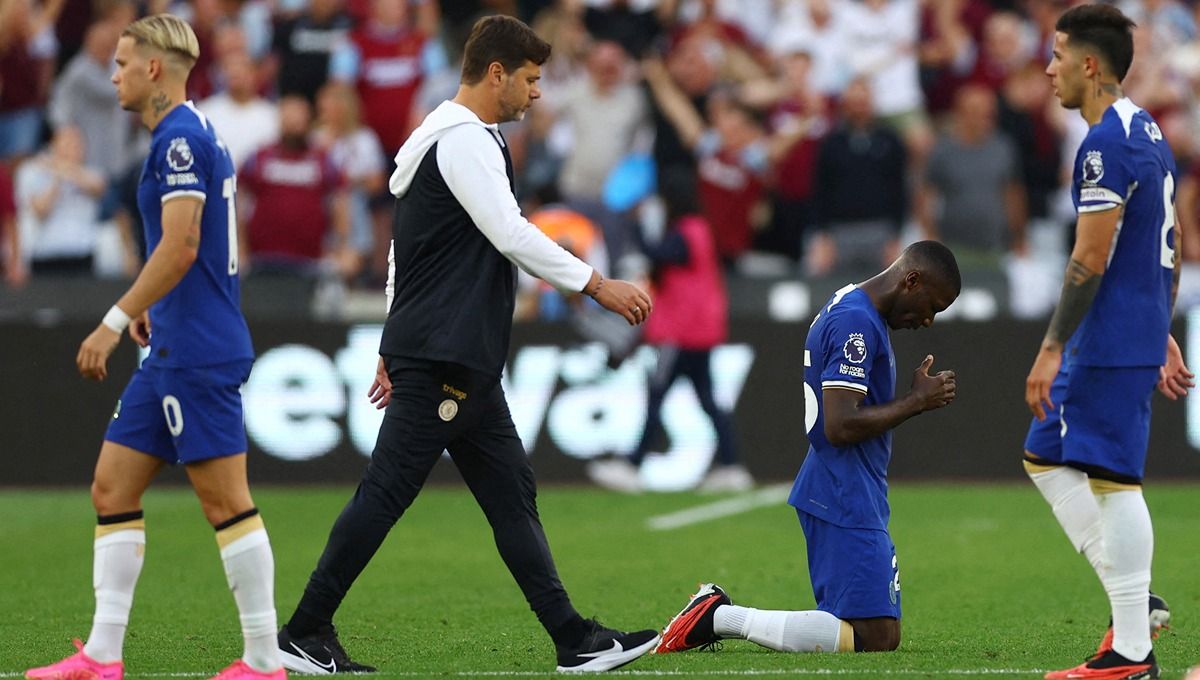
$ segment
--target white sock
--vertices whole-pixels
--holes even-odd
[[[786,652],[832,652],[853,650],[852,631],[848,625],[828,612],[818,611],[785,611],[761,610],[733,605],[722,605],[714,613],[714,632],[718,637],[744,639],[774,650]],[[846,629],[849,639],[843,641],[843,629]]]
[[[277,639],[277,624],[273,593],[274,577],[274,561],[267,533],[260,517],[255,515],[217,532],[217,537],[228,583],[236,601],[245,644],[242,660],[253,669],[264,672],[270,672],[281,668]]]
[[[1148,602],[1153,546],[1153,530],[1150,515],[1140,488],[1115,491],[1097,494],[1102,522],[1106,559],[1106,566],[1102,579],[1112,607],[1114,636],[1112,648],[1130,661],[1141,661],[1151,652],[1152,646],[1149,630]]]
[[[145,541],[144,520],[138,519],[116,525],[98,525],[94,545],[93,584],[96,602],[93,624],[83,651],[91,658],[103,664],[122,660],[124,639],[135,588],[144,561]]]
[[[1085,556],[1099,577],[1103,574],[1104,548],[1101,530],[1100,510],[1085,473],[1066,466],[1042,466],[1026,463],[1026,472],[1048,503],[1074,548]]]

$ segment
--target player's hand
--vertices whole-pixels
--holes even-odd
[[[649,296],[639,287],[629,282],[615,279],[604,279],[598,291],[591,297],[606,309],[624,317],[630,325],[639,325],[647,319],[652,310],[652,304]]]
[[[1175,339],[1169,333],[1167,347],[1167,361],[1160,369],[1160,379],[1157,387],[1162,394],[1171,400],[1175,400],[1186,395],[1189,389],[1195,386],[1194,375],[1185,364],[1181,351]]]
[[[83,378],[101,381],[105,379],[107,375],[106,363],[108,358],[116,348],[120,340],[120,334],[101,323],[82,343],[76,358],[77,368]]]
[[[132,340],[140,347],[146,348],[150,342],[151,324],[149,316],[149,311],[147,310],[138,317],[132,320],[128,329],[128,332]]]
[[[1026,381],[1025,400],[1033,415],[1040,421],[1044,420],[1046,416],[1045,410],[1052,410],[1056,408],[1055,404],[1051,401],[1050,393],[1051,385],[1061,366],[1062,358],[1061,350],[1053,350],[1042,346],[1037,356]]]
[[[377,371],[374,379],[370,387],[367,395],[371,403],[375,405],[377,409],[383,409],[387,407],[390,401],[392,386],[383,358],[380,356],[377,366]]]
[[[919,367],[915,370],[910,393],[917,399],[921,412],[937,409],[945,406],[952,402],[956,395],[956,380],[955,373],[949,370],[941,371],[933,375],[928,372],[934,360],[933,355],[927,355]]]

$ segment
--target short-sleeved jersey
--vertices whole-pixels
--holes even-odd
[[[848,389],[864,394],[863,405],[878,405],[893,401],[895,390],[895,362],[885,322],[866,294],[854,285],[849,285],[836,292],[814,320],[809,331],[804,348],[805,394],[805,420],[810,446],[793,486],[788,503],[796,508],[833,524],[847,528],[886,529],[890,514],[887,496],[887,469],[891,455],[891,432],[844,447],[835,447],[826,439],[821,404],[821,391],[829,389]]]
[[[1106,110],[1100,122],[1089,130],[1078,152],[1074,170],[1073,199],[1080,215],[1115,209],[1123,210],[1102,282],[1092,306],[1071,340],[1067,359],[1077,364],[1096,366],[1154,366],[1163,365],[1170,319],[1174,245],[1176,163],[1159,127],[1147,113],[1123,97]]]
[[[203,201],[198,256],[181,281],[150,308],[151,330],[151,357],[157,366],[182,368],[214,365],[254,358],[249,331],[240,309],[236,220],[234,206],[236,179],[231,158],[209,122],[189,101],[170,111],[153,131],[151,146],[138,187],[138,204],[143,220],[147,249],[151,255],[163,237],[162,217],[163,205],[174,199],[189,197]]]

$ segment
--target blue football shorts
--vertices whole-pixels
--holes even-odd
[[[1051,400],[1057,408],[1047,411],[1045,421],[1032,420],[1025,442],[1025,450],[1048,462],[1077,467],[1091,474],[1108,472],[1113,481],[1137,483],[1143,479],[1151,419],[1151,398],[1159,378],[1159,367],[1099,367],[1068,365],[1064,363],[1051,386]]]
[[[134,374],[119,400],[105,435],[105,439],[160,458],[169,463],[191,463],[246,452],[247,444],[240,388],[248,377],[253,362],[248,360],[200,368],[167,368],[155,366],[152,359],[148,359]]]
[[[797,513],[806,538],[809,572],[818,611],[826,611],[843,620],[883,617],[901,619],[901,604],[899,574],[895,546],[886,530],[840,527],[798,509]]]

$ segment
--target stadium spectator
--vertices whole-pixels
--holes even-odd
[[[666,628],[656,653],[685,651],[724,639],[745,639],[778,652],[894,651],[901,642],[901,593],[896,549],[888,532],[887,470],[892,454],[892,431],[900,424],[921,413],[945,407],[956,398],[956,378],[953,370],[928,374],[935,358],[928,354],[913,373],[912,385],[907,395],[895,398],[895,361],[888,330],[925,328],[960,295],[961,277],[953,254],[942,244],[925,240],[909,246],[891,266],[863,283],[844,286],[827,301],[813,322],[804,345],[805,415],[810,446],[787,502],[795,508],[806,539],[809,573],[817,609],[809,611],[771,611],[733,605],[727,594],[715,584],[704,584]]]
[[[1033,61],[1036,44],[1032,30],[1020,16],[1012,12],[996,12],[989,17],[984,26],[983,40],[976,51],[977,55],[967,81],[999,91],[1011,76]]]
[[[743,42],[748,45],[753,45],[756,49],[766,44],[772,31],[777,24],[781,3],[776,0],[674,0],[678,7],[675,13],[677,23],[690,24],[705,20],[718,22],[726,27],[726,31],[740,35]]]
[[[711,421],[717,437],[715,461],[697,488],[705,492],[747,491],[754,481],[740,459],[732,416],[715,402],[711,364],[712,350],[728,338],[728,303],[723,275],[710,225],[700,216],[695,176],[676,172],[663,177],[657,192],[665,205],[667,228],[662,238],[648,244],[641,237],[643,251],[653,265],[652,299],[656,310],[645,326],[644,341],[657,348],[658,363],[649,376],[645,423],[638,444],[629,456],[589,463],[588,476],[603,487],[631,494],[644,489],[639,470],[662,430],[662,406],[667,393],[679,377],[687,376],[701,405]]]
[[[410,115],[415,94],[426,75],[440,69],[445,59],[438,42],[422,31],[412,15],[413,9],[407,0],[370,0],[370,17],[336,47],[330,62],[330,76],[334,81],[355,85],[362,103],[364,122],[376,132],[386,154],[392,154],[400,147],[410,132]]]
[[[343,10],[343,0],[310,0],[299,15],[282,21],[276,26],[273,37],[274,58],[277,62],[277,87],[279,95],[300,94],[315,103],[318,91],[328,78],[330,58],[336,46],[346,40],[353,25],[352,18]]]
[[[918,0],[860,0],[844,5],[844,23],[846,38],[846,55],[853,77],[866,77],[871,87],[876,110],[881,119],[896,129],[908,146],[914,167],[919,167],[933,142],[933,132],[924,109],[923,97],[918,78],[917,49],[919,34]]]
[[[1052,98],[1052,91],[1043,72],[1044,65],[1030,63],[1021,69],[1009,75],[999,92],[998,126],[1013,142],[1020,158],[1021,174],[1027,197],[1030,220],[1048,220],[1051,216],[1051,201],[1060,186],[1060,140],[1052,122],[1050,106],[1058,107]]]
[[[631,65],[621,47],[615,42],[600,41],[593,44],[587,55],[585,74],[569,86],[559,101],[557,109],[559,120],[570,140],[569,149],[559,176],[559,190],[568,202],[583,200],[598,201],[605,180],[621,159],[632,150],[637,136],[648,133],[648,106],[644,91],[630,79]]]
[[[717,85],[721,56],[720,46],[714,41],[700,37],[682,40],[675,44],[665,56],[667,75],[695,110],[704,111],[710,94]],[[690,143],[685,143],[673,122],[666,114],[656,97],[649,98],[655,128],[653,154],[656,167],[663,173],[669,172],[678,167],[694,171],[696,167],[696,158]],[[653,89],[647,77],[647,87]]]
[[[84,165],[101,170],[110,183],[114,182],[135,163],[132,146],[134,120],[130,114],[120,108],[111,80],[114,65],[113,56],[122,26],[110,21],[101,21],[92,25],[85,34],[83,49],[71,60],[55,82],[48,110],[50,123],[55,127],[74,126],[82,132],[87,152]]]
[[[91,276],[99,222],[100,199],[106,190],[106,182],[102,173],[85,165],[85,143],[79,129],[64,125],[55,131],[47,151],[29,159],[18,168],[15,177],[16,196],[22,253],[33,275]]]
[[[811,85],[811,56],[797,43],[788,50],[774,52],[775,76],[769,80],[750,82],[742,87],[739,96],[750,105],[768,112],[771,201],[771,220],[767,228],[755,238],[755,250],[776,252],[798,261],[803,254],[805,237],[813,218],[814,173],[821,139],[829,130],[828,103],[824,96]]]
[[[928,112],[938,117],[951,107],[954,93],[974,66],[985,23],[994,8],[985,0],[920,0],[920,39],[917,52],[922,87]]]
[[[247,205],[238,211],[244,245],[242,267],[256,274],[286,274],[309,277],[321,274],[321,261],[326,258],[343,277],[348,278],[358,272],[359,258],[349,246],[349,214],[342,176],[326,152],[314,146],[309,137],[312,120],[311,106],[303,97],[292,95],[281,99],[279,106],[280,141],[254,153],[238,173],[238,195]]]
[[[347,85],[329,82],[320,91],[317,98],[318,126],[314,132],[314,146],[325,151],[344,179],[348,190],[348,206],[350,225],[349,246],[361,258],[369,258],[374,242],[374,224],[378,221],[386,222],[392,211],[371,200],[385,188],[386,180],[383,152],[378,138],[372,130],[361,123],[359,102],[355,91]],[[372,212],[382,213],[382,217]]]
[[[278,140],[280,116],[278,106],[259,95],[258,72],[249,54],[242,50],[224,55],[219,64],[221,81],[226,85],[222,92],[199,102],[198,109],[212,121],[228,149],[236,167],[240,167],[259,149]]]
[[[544,101],[553,108],[564,92],[583,76],[588,51],[592,43],[603,38],[589,34],[583,20],[584,11],[577,4],[575,0],[555,0],[552,4],[537,13],[530,26],[551,45],[553,58],[543,68],[542,82],[546,91]]]
[[[781,8],[778,22],[768,40],[767,46],[772,53],[779,54],[793,53],[799,50],[807,52],[811,57],[810,78],[815,89],[826,97],[834,97],[840,94],[850,79],[848,59],[845,53],[847,48],[843,8],[847,0],[809,0],[805,2],[788,2]]]
[[[38,149],[43,138],[42,129],[45,118],[44,110],[53,77],[57,47],[53,26],[62,7],[62,0],[49,0],[42,6],[35,5],[34,0],[0,0],[0,161],[28,156]]]
[[[940,136],[929,158],[918,200],[918,213],[924,238],[939,240],[950,246],[967,266],[999,270],[1004,253],[1011,252],[1020,255],[1026,252],[1025,232],[1027,219],[1026,198],[1020,172],[1020,159],[1010,139],[996,130],[997,100],[995,93],[981,86],[967,84],[957,92],[953,121],[950,130]]]
[[[1178,0],[1119,0],[1116,4],[1139,27],[1147,28],[1151,34],[1147,42],[1159,50],[1165,52],[1198,38],[1196,20],[1189,8]],[[1139,59],[1148,55],[1144,52],[1138,52]]]
[[[611,272],[602,229],[585,215],[561,201],[552,184],[542,187],[537,197],[523,206],[529,213],[529,222],[565,250],[603,274]],[[517,318],[551,321],[570,320],[579,308],[593,303],[579,295],[563,296],[548,283],[524,272],[518,272]]]
[[[631,58],[638,59],[642,58],[662,33],[664,24],[669,24],[673,18],[675,0],[584,0],[583,5],[583,20],[588,33],[598,40],[612,41],[620,44]]]
[[[840,119],[836,128],[822,141],[815,170],[815,233],[810,244],[806,265],[809,275],[820,278],[836,273],[854,274],[892,262],[900,252],[900,234],[908,215],[907,163],[905,146],[892,129],[880,123],[875,115],[868,83],[863,78],[850,83],[842,95]]]
[[[643,72],[659,108],[674,127],[682,143],[696,155],[702,212],[713,228],[718,252],[725,263],[732,263],[750,247],[753,232],[752,214],[763,194],[764,178],[768,168],[768,149],[760,114],[727,92],[720,92],[706,100],[709,125],[672,79],[667,70],[656,60],[643,61]],[[661,170],[664,175],[674,168]]]
[[[21,255],[20,238],[16,218],[17,214],[12,177],[6,165],[0,162],[0,261],[4,266],[4,280],[10,287],[21,288],[28,279],[28,270]]]

